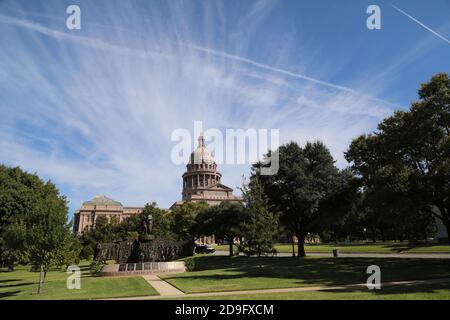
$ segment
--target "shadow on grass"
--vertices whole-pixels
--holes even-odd
[[[408,251],[414,249],[418,249],[423,248],[432,247],[436,246],[436,243],[407,243],[409,244],[404,244],[400,246],[391,245],[387,245],[387,247],[392,248],[391,251],[395,251],[399,253]]]
[[[22,283],[10,284],[4,285],[0,285],[0,288],[10,288],[23,286],[30,285],[34,284],[34,282],[26,282]]]
[[[21,281],[21,279],[7,279],[3,280],[0,280],[0,284],[3,283],[10,282],[14,282]]]
[[[0,299],[3,298],[14,296],[15,296],[22,291],[9,291],[11,292],[6,292],[0,293]]]
[[[289,286],[331,286],[348,284],[365,283],[369,275],[366,272],[368,265],[378,265],[381,269],[383,282],[440,278],[450,277],[450,261],[445,259],[406,259],[384,258],[304,258],[280,257],[235,257],[206,256],[195,258],[195,269],[193,273],[189,273],[166,277],[166,279],[181,278],[185,283],[203,281],[213,289],[215,284],[228,283],[233,282],[237,284],[244,278],[261,278],[261,288],[278,287],[267,283],[270,281],[276,282],[278,278],[290,280]],[[245,286],[245,281],[241,284]]]

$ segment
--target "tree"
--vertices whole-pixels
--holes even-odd
[[[358,180],[354,177],[349,169],[344,169],[339,172],[331,185],[330,194],[319,204],[317,217],[312,225],[312,231],[316,232],[322,235],[326,233],[330,233],[329,236],[333,242],[337,243],[340,238],[345,236],[345,229],[346,223],[356,209],[355,204],[359,196],[358,191]],[[321,236],[321,240],[327,237]]]
[[[196,231],[196,217],[201,213],[209,209],[209,205],[205,202],[187,202],[182,205],[173,209],[172,214],[171,229],[176,236],[177,236],[179,240],[189,240],[193,243],[195,239]]]
[[[394,115],[383,120],[378,126],[378,130],[373,134],[363,135],[354,140],[346,154],[346,159],[351,162],[353,171],[361,177],[369,199],[377,199],[375,211],[387,211],[387,217],[381,217],[382,222],[397,216],[399,221],[413,221],[425,212],[442,221],[448,232],[450,227],[450,79],[448,74],[441,73],[432,77],[428,83],[422,84],[419,90],[419,100],[413,103],[408,111],[396,111]]]
[[[196,218],[196,236],[210,235],[214,234],[216,240],[218,239],[229,242],[229,255],[233,257],[233,251],[234,239],[238,237],[242,237],[242,231],[243,223],[246,219],[247,215],[242,204],[237,202],[229,202],[225,201],[216,206],[211,206],[209,209],[202,212]]]
[[[26,263],[28,259],[26,252],[26,241],[25,243],[26,228],[24,223],[26,215],[32,211],[44,185],[37,175],[28,173],[18,167],[14,168],[0,165],[0,266],[5,266],[12,270],[16,262]]]
[[[3,228],[3,232],[0,239],[1,248],[0,255],[0,265],[8,268],[8,270],[13,271],[15,263],[20,262],[18,263],[26,264],[28,261],[28,256],[26,250],[26,227],[23,221],[23,217],[14,217],[14,219],[10,219],[9,224]]]
[[[82,244],[76,236],[70,234],[66,237],[61,250],[58,251],[58,254],[55,259],[56,261],[56,265],[61,266],[65,266],[66,268],[71,265],[78,264],[80,261],[80,255],[82,248]]]
[[[275,240],[279,231],[278,224],[278,217],[269,210],[268,204],[261,184],[258,178],[253,178],[249,185],[242,188],[244,199],[248,213],[247,221],[243,223],[242,230],[243,241],[241,244],[239,249],[247,255],[255,255],[260,256],[264,253],[270,253],[274,252],[274,246]]]
[[[71,250],[70,246],[66,246],[67,238],[71,237],[69,224],[67,222],[67,202],[65,197],[59,195],[59,192],[51,182],[47,182],[44,186],[41,196],[35,205],[32,211],[28,213],[25,220],[25,224],[27,228],[26,241],[31,263],[36,266],[39,266],[40,274],[38,293],[41,293],[46,274],[50,266],[58,262],[58,257],[64,254],[65,250]]]
[[[65,197],[60,195],[55,185],[49,181],[45,182],[36,175],[28,173],[19,168],[11,168],[0,164],[0,243],[1,249],[0,256],[1,263],[12,269],[15,262],[31,262],[34,266],[38,266],[40,270],[40,277],[38,290],[40,294],[47,272],[51,265],[59,265],[65,261],[74,260],[70,255],[75,249],[75,244],[69,242],[73,240],[67,220],[67,202]]]
[[[322,142],[307,143],[303,149],[296,142],[291,142],[278,148],[279,158],[279,171],[273,175],[259,175],[259,169],[263,166],[269,166],[271,163],[258,163],[253,166],[252,179],[256,178],[260,179],[264,192],[267,196],[271,209],[280,214],[280,221],[298,238],[298,257],[305,256],[304,244],[306,235],[316,227],[317,220],[323,218],[323,214],[319,214],[319,207],[336,192],[334,187],[338,174],[338,170],[334,164],[334,160],[326,146]],[[271,151],[266,155],[270,159]]]

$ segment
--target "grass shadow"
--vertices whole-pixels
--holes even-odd
[[[4,285],[1,285],[0,288],[10,288],[23,286],[35,284],[34,282],[23,282],[25,283],[20,283]]]
[[[9,282],[13,282],[22,281],[22,279],[3,279],[5,280],[0,280],[0,284],[3,283]]]
[[[4,292],[0,293],[0,299],[3,298],[12,297],[10,296],[15,296],[21,292],[22,291],[12,291],[8,292]]]
[[[409,251],[413,249],[418,249],[422,248],[433,247],[437,245],[434,243],[408,243],[396,248],[391,245],[388,245],[389,248],[394,247],[390,250],[393,250],[399,253]]]

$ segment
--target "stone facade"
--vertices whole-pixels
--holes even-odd
[[[109,220],[113,217],[117,218],[119,222],[133,215],[138,214],[142,211],[143,207],[125,207],[120,203],[102,195],[97,195],[92,200],[84,202],[79,210],[76,211],[74,215],[74,224],[73,229],[75,233],[81,233],[90,229],[94,226],[96,219],[100,216],[106,216]]]

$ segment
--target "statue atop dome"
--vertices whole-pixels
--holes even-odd
[[[198,145],[199,149],[201,147],[205,147],[204,139],[203,135],[200,135],[198,138]]]

